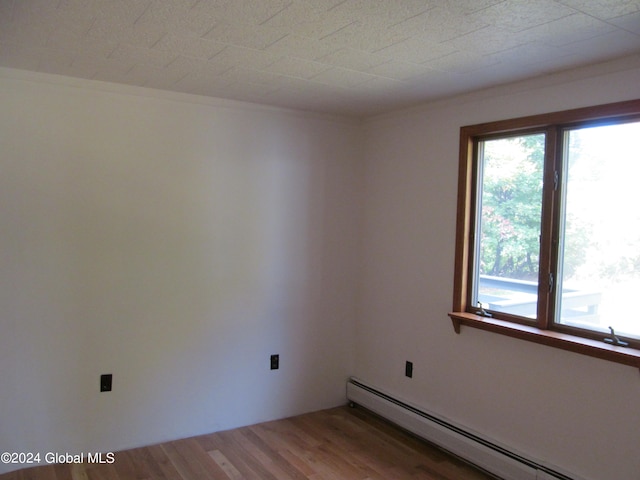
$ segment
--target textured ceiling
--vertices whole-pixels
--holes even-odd
[[[170,0],[0,0],[0,66],[225,98],[323,112],[362,116],[379,113],[441,97],[640,52],[640,0]]]

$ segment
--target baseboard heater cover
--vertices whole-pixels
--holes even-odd
[[[454,454],[488,472],[504,480],[582,480],[575,476],[571,476],[519,454],[437,416],[419,409],[390,395],[370,386],[355,378],[351,378],[347,384],[347,396],[348,400],[377,414],[404,429]]]

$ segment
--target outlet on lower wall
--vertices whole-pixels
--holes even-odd
[[[100,392],[107,392],[112,390],[112,374],[102,374],[100,377]]]
[[[275,370],[279,369],[279,354],[275,354],[270,356],[270,368],[271,370]]]
[[[405,376],[411,378],[412,378],[413,372],[413,363],[409,361],[406,361],[405,366]]]

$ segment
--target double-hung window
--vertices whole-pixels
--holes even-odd
[[[640,294],[640,104],[640,100],[470,126],[461,129],[455,280],[453,310],[450,314],[457,332],[466,325],[640,367],[640,311],[632,307]]]

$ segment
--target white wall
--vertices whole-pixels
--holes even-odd
[[[0,451],[72,453],[115,450],[219,430],[343,404],[346,378],[353,369],[353,342],[362,149],[359,123],[242,104],[1,69],[0,84]],[[99,394],[99,374],[113,373],[113,392]],[[269,371],[269,356],[280,353],[280,370]],[[3,465],[0,472],[20,467]]]
[[[465,327],[456,335],[447,314],[452,305],[459,128],[465,125],[603,103],[640,98],[640,56],[608,64],[473,94],[415,109],[369,120],[366,125],[365,217],[363,226],[364,252],[360,314],[357,329],[358,346],[355,376],[536,458],[589,480],[630,480],[640,473],[640,409],[640,372],[633,368]],[[414,361],[414,378],[404,378],[404,360]]]

